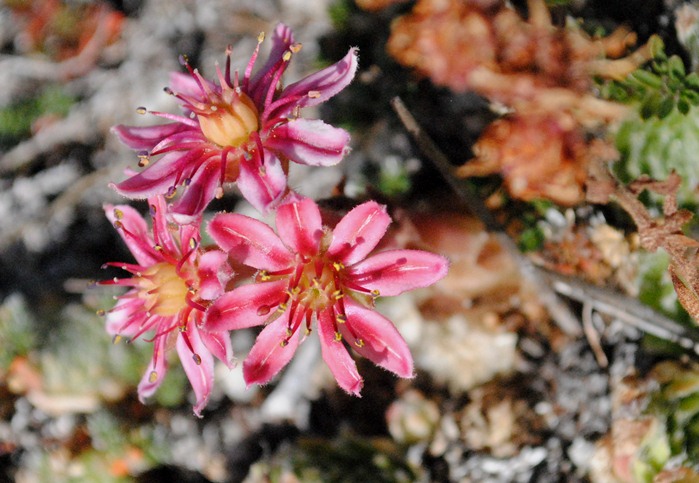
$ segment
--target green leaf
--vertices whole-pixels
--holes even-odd
[[[663,81],[661,77],[653,73],[646,70],[639,69],[635,71],[629,75],[629,80],[631,81],[635,80],[642,85],[657,89],[661,88],[663,85]]]
[[[684,79],[686,75],[684,64],[681,58],[677,55],[673,55],[668,59],[668,63],[669,71],[670,76],[676,79]]]
[[[663,119],[669,115],[673,111],[675,106],[675,100],[671,97],[666,97],[660,102],[657,108],[656,114],[659,119]]]
[[[649,40],[650,53],[653,58],[660,59],[667,59],[666,55],[664,51],[664,44],[661,38],[657,35],[653,35]]]
[[[646,120],[656,115],[659,111],[660,105],[663,101],[663,96],[657,92],[650,92],[643,101],[643,102],[640,108],[640,114],[642,119]]]
[[[677,104],[678,109],[680,113],[684,115],[688,114],[689,111],[691,106],[690,105],[686,100],[682,99],[680,99]]]

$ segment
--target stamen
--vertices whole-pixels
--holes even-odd
[[[146,107],[141,106],[136,108],[136,112],[141,115],[145,115],[148,111]]]
[[[158,375],[156,371],[151,371],[148,379],[149,383],[155,383],[158,378]]]
[[[122,340],[122,336],[118,334],[117,334],[113,336],[112,342],[113,344],[117,344]]]
[[[339,332],[335,332],[335,336],[334,337],[335,341],[339,342],[342,341],[342,334]]]
[[[358,347],[364,347],[365,343],[363,339],[360,338],[355,340],[355,345]]]

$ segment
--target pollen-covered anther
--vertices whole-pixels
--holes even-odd
[[[144,106],[140,106],[136,108],[136,112],[141,115],[145,115],[148,111],[147,108],[143,107]]]
[[[347,319],[347,317],[343,314],[339,314],[337,315],[336,315],[335,319],[338,324],[342,324],[346,323]]]
[[[335,332],[334,337],[335,341],[340,342],[342,341],[342,334],[339,332]]]
[[[336,290],[332,293],[332,298],[336,300],[339,300],[344,297],[344,294],[340,289]]]
[[[379,297],[380,295],[380,293],[378,289],[375,289],[370,292],[372,297],[375,298]]]
[[[260,280],[261,281],[266,282],[264,281],[268,281],[272,278],[271,277],[266,270],[260,270],[258,276]]]
[[[258,44],[262,43],[264,41],[265,37],[265,33],[266,32],[262,31],[258,34],[257,40]]]
[[[123,338],[121,335],[117,334],[113,336],[112,343],[114,344],[118,344]]]
[[[322,95],[321,94],[319,91],[315,90],[312,90],[307,93],[307,95],[308,97],[313,99],[318,98]]]
[[[294,54],[299,52],[302,48],[302,43],[293,43],[289,48],[290,51],[294,53]]]
[[[282,56],[283,61],[287,62],[290,61],[290,60],[292,56],[292,52],[291,50],[287,50]]]
[[[151,371],[148,378],[149,383],[154,383],[158,379],[158,375],[156,371]]]
[[[201,357],[196,353],[193,353],[192,355],[192,359],[193,359],[196,365],[201,365],[202,361]]]
[[[340,262],[333,262],[333,268],[338,272],[344,269],[346,267]]]
[[[101,317],[104,316],[105,316],[106,312],[104,309],[100,309],[96,311],[96,314]]]
[[[361,348],[362,347],[366,344],[365,343],[363,339],[360,338],[355,340],[355,344],[356,346]]]

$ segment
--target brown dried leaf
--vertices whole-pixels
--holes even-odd
[[[546,198],[563,205],[574,205],[583,200],[583,189],[586,177],[587,165],[587,144],[582,133],[569,116],[563,112],[556,116],[513,116],[497,120],[488,126],[474,147],[475,158],[459,168],[457,174],[462,177],[479,176],[501,173],[508,190],[513,197],[527,201],[535,199]]]

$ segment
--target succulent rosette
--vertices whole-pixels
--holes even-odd
[[[203,211],[211,200],[222,195],[225,183],[236,182],[241,193],[258,210],[265,211],[277,204],[287,191],[286,176],[289,161],[314,166],[329,166],[338,163],[348,151],[349,133],[320,121],[300,118],[300,109],[321,104],[339,92],[351,82],[357,69],[357,51],[352,47],[342,60],[299,81],[282,88],[281,79],[292,57],[302,46],[294,41],[291,28],[279,23],[274,32],[271,51],[267,62],[253,75],[262,37],[241,78],[237,71],[231,76],[230,49],[224,71],[217,67],[217,83],[208,80],[185,62],[190,74],[172,73],[170,87],[166,90],[178,99],[184,111],[183,115],[158,112],[152,113],[173,122],[147,127],[115,126],[114,131],[126,145],[137,150],[143,170],[112,186],[121,194],[132,199],[146,198],[158,194],[173,196],[179,188],[185,190],[170,208],[174,219],[181,223],[188,223]]]
[[[359,205],[342,218],[332,230],[323,224],[319,207],[311,199],[297,199],[281,205],[276,214],[277,233],[265,223],[240,214],[218,213],[208,226],[208,233],[232,259],[257,270],[254,283],[239,286],[218,298],[207,311],[203,327],[212,332],[234,330],[260,325],[264,326],[243,365],[244,378],[248,384],[268,382],[288,363],[303,337],[311,333],[315,321],[322,348],[322,355],[338,383],[348,393],[359,395],[363,382],[345,343],[362,356],[401,377],[413,377],[413,362],[408,346],[392,322],[373,309],[376,297],[397,295],[405,291],[433,284],[447,273],[448,263],[443,257],[419,250],[389,250],[370,255],[384,235],[391,221],[384,207],[372,201]]]
[[[167,353],[174,347],[195,393],[194,413],[199,415],[207,403],[213,385],[214,356],[232,368],[232,352],[229,334],[205,331],[201,327],[205,311],[212,301],[223,294],[225,286],[232,276],[225,252],[218,250],[203,250],[200,246],[199,225],[171,225],[166,216],[166,203],[162,195],[149,199],[152,222],[152,235],[146,221],[136,210],[126,205],[105,205],[105,212],[136,259],[136,263],[111,262],[105,265],[119,267],[133,276],[98,282],[103,285],[116,285],[130,288],[126,293],[118,297],[116,305],[106,313],[106,328],[116,342],[122,338],[133,340],[147,334],[154,346],[152,360],[138,387],[139,396],[142,401],[153,394],[162,382],[168,367]]]

